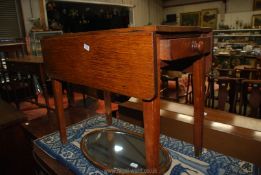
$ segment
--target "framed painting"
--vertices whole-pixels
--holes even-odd
[[[190,12],[188,13],[181,13],[180,16],[180,25],[183,26],[200,26],[200,12]]]
[[[216,29],[217,27],[217,19],[218,9],[205,9],[201,11],[201,26],[204,27],[209,27],[213,29]]]
[[[253,3],[253,10],[261,10],[261,0],[254,0]]]
[[[261,26],[261,14],[257,14],[259,15],[253,15],[252,18],[252,26],[256,28],[260,28]]]

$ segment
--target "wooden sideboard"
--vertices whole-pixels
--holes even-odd
[[[26,121],[26,116],[22,112],[17,110],[14,106],[4,101],[0,97],[0,155],[0,175],[15,174],[29,174],[27,175],[33,174],[31,156],[31,151],[27,144],[23,131],[20,124]]]
[[[0,52],[5,52],[7,54],[6,57],[11,58],[17,58],[25,55],[25,51],[24,46],[25,48],[25,43],[23,42],[0,42]]]
[[[65,81],[73,83],[87,86],[103,90],[107,115],[109,125],[111,122],[111,107],[110,92],[118,93],[123,95],[132,96],[143,100],[144,133],[146,150],[146,164],[148,169],[158,169],[158,164],[159,138],[160,130],[159,126],[160,120],[160,99],[159,95],[160,87],[160,69],[166,67],[170,70],[176,61],[178,66],[183,69],[191,67],[193,75],[194,99],[194,142],[196,155],[200,154],[202,149],[203,124],[204,110],[204,75],[206,70],[210,66],[212,38],[211,30],[197,27],[146,26],[148,27],[138,27],[81,33],[71,34],[46,38],[42,42],[43,57],[48,75],[52,78],[55,99],[57,118],[58,116],[61,139],[63,143],[67,142],[64,114],[62,102],[62,90],[61,81]]]

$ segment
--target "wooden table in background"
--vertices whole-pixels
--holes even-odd
[[[49,97],[46,84],[46,80],[47,78],[44,67],[43,57],[38,56],[26,55],[23,57],[8,59],[6,60],[7,68],[10,70],[23,73],[27,73],[32,75],[36,75],[39,76],[40,82],[43,92],[43,94],[45,101],[46,104],[44,106],[47,108],[48,114],[50,109],[49,101]],[[43,106],[39,104],[37,104],[40,106]]]
[[[17,110],[15,107],[0,99],[0,175],[15,174],[22,174],[33,175],[32,163],[33,159],[31,156],[31,151],[29,147],[27,147],[27,143],[25,138],[21,127],[21,123],[26,120],[26,116],[22,112]]]
[[[25,44],[26,43],[22,42],[16,41],[18,42],[3,42],[1,43],[0,41],[0,52],[4,52],[8,54],[6,56],[9,58],[17,58],[21,56],[24,56],[25,54],[25,49],[24,51]]]

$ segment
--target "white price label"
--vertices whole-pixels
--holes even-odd
[[[90,51],[90,46],[88,44],[84,43],[84,49],[88,51]]]

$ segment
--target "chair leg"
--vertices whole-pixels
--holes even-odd
[[[179,83],[178,78],[175,79],[176,85],[176,101],[179,102]]]
[[[214,82],[213,80],[211,87],[211,108],[214,108],[215,92],[214,87]]]
[[[82,93],[84,106],[85,108],[87,104],[86,103],[86,97],[84,93]]]
[[[259,87],[253,87],[252,91],[249,98],[250,114],[251,117],[259,118],[258,113],[258,109],[261,103],[261,97]]]
[[[186,104],[191,103],[190,99],[190,95],[189,90],[191,83],[192,85],[191,80],[192,82],[191,78],[192,74],[189,74],[188,77],[188,79],[186,91]]]
[[[36,93],[35,97],[35,101],[37,105],[38,103],[38,95]]]
[[[220,84],[219,82],[219,86],[218,99],[218,109],[223,110],[225,110],[225,105],[227,100],[228,94],[227,90],[228,84],[226,83],[221,82]]]
[[[15,103],[17,110],[20,110],[20,104],[17,100]]]
[[[248,99],[247,101],[247,95],[246,95],[244,100],[243,111],[243,115],[246,115],[247,107],[247,103]]]
[[[209,82],[207,90],[206,102],[206,106],[209,107],[214,108],[214,80],[211,80],[209,77]]]

